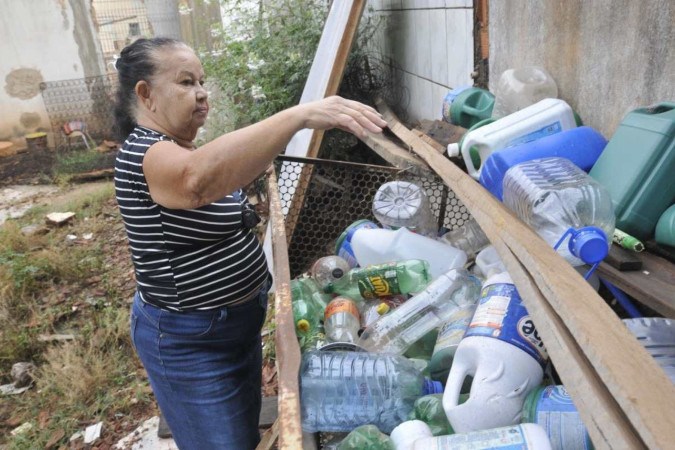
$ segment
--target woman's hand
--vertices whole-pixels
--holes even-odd
[[[388,124],[375,109],[364,104],[337,96],[332,96],[321,100],[303,104],[297,106],[297,111],[301,116],[305,128],[324,130],[338,128],[351,133],[359,137],[364,137],[367,131],[378,133]]]

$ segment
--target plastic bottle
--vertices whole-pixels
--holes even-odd
[[[438,230],[438,222],[431,210],[430,204],[423,189],[417,185],[406,181],[394,181],[383,184],[374,195],[372,210],[375,217],[385,228],[394,229],[405,227],[414,232],[425,236],[436,237]]]
[[[675,205],[671,205],[660,217],[657,223],[655,231],[655,239],[657,243],[670,246],[675,247]]]
[[[392,431],[390,436],[396,450],[412,450],[415,442],[420,439],[425,438],[432,437],[433,435],[429,426],[421,420],[408,420],[399,425]]]
[[[446,233],[442,236],[442,240],[453,247],[461,250],[466,253],[468,258],[472,258],[481,250],[491,243],[475,219],[471,218],[460,227],[454,229]]]
[[[414,233],[405,228],[394,230],[376,229],[362,229],[354,233],[351,244],[358,263],[362,266],[409,259],[421,259],[428,262],[431,278],[434,279],[451,269],[463,267],[467,260],[466,253],[441,241]]]
[[[413,450],[516,450],[551,450],[551,445],[546,433],[538,424],[521,424],[513,426],[475,431],[470,433],[424,438],[416,441],[413,446]]]
[[[468,87],[457,92],[457,90],[450,91],[445,97],[443,105],[443,118],[448,122],[465,128],[469,128],[482,120],[491,117],[495,101],[495,96],[487,90],[475,87]]]
[[[415,401],[413,409],[409,415],[407,420],[420,420],[426,424],[430,429],[433,436],[440,436],[454,433],[448,421],[442,406],[442,394],[433,394],[421,397]],[[468,397],[468,395],[464,395],[464,402]]]
[[[443,324],[439,332],[429,365],[429,370],[431,378],[446,383],[449,372],[456,350],[470,323],[476,306],[475,303],[456,309]]]
[[[500,118],[516,112],[546,98],[556,98],[558,95],[558,89],[556,83],[548,72],[543,68],[532,66],[525,66],[527,67],[506,70],[501,74],[494,90],[496,98],[491,116]]]
[[[321,257],[313,264],[310,270],[311,277],[314,279],[321,290],[325,289],[327,285],[343,277],[351,268],[348,262],[340,256],[331,255],[329,256]]]
[[[562,100],[547,98],[522,110],[466,133],[462,140],[461,153],[466,165],[468,173],[475,179],[479,179],[483,163],[494,151],[532,141],[576,127],[576,123],[573,112],[570,106]],[[449,157],[460,156],[460,146],[456,144],[449,144],[447,152]],[[475,165],[471,156],[472,152],[477,154],[481,164]]]
[[[487,278],[490,273],[497,273],[504,272],[507,270],[493,245],[490,245],[484,249],[477,255],[475,261],[477,273],[484,278]]]
[[[392,312],[381,318],[363,331],[357,345],[373,352],[385,352],[395,354],[402,354],[414,343],[430,331],[439,326],[452,315],[455,310],[475,303],[479,293],[479,287],[476,281],[463,269],[454,269],[437,278],[422,292],[412,297],[405,303]]]
[[[313,301],[311,291],[303,283],[296,280],[291,280],[291,287],[292,306],[296,333],[299,336],[306,336],[312,333],[317,328],[321,317],[321,313],[319,309]]]
[[[302,284],[308,289],[311,294],[311,297],[314,303],[318,308],[321,315],[332,298],[331,294],[326,294],[319,286],[313,278],[309,277],[300,277],[296,279],[298,283]]]
[[[635,319],[624,319],[623,322],[636,337],[645,349],[655,360],[675,385],[675,320],[666,318],[637,318]]]
[[[374,425],[362,425],[351,431],[340,443],[337,447],[337,450],[395,450],[395,447],[390,437],[383,433]]]
[[[602,260],[608,253],[614,230],[614,213],[611,199],[606,189],[568,160],[561,158],[545,158],[518,164],[507,171],[504,180],[504,204],[514,211],[518,217],[535,230],[546,241],[553,247],[565,236],[557,251],[575,267],[584,263],[593,264]],[[565,235],[571,227],[572,233]]]
[[[675,183],[672,178],[675,167],[675,101],[661,103],[645,108],[639,108],[627,114],[611,138],[607,146],[590,172],[592,177],[607,188],[614,205],[617,227],[625,232],[638,238],[645,240],[651,237],[660,215],[671,205],[675,203]]]
[[[338,296],[329,303],[325,311],[324,320],[324,326],[328,340],[332,342],[345,342],[354,343],[358,337],[358,333],[360,326],[360,320],[358,307],[354,301],[348,297]]]
[[[373,299],[371,300],[366,300],[362,305],[360,309],[361,326],[362,330],[377,320],[382,316],[386,314],[391,310],[391,306],[383,299]]]
[[[496,197],[501,201],[503,196],[503,178],[508,169],[522,162],[549,157],[562,157],[568,159],[578,167],[586,172],[590,171],[607,144],[607,140],[599,133],[590,127],[582,126],[543,137],[537,140],[498,150],[492,153],[483,164],[480,175],[480,183]]]
[[[379,228],[379,226],[370,220],[362,219],[354,222],[346,228],[336,241],[335,254],[343,258],[349,264],[350,268],[358,267],[358,265],[351,246],[351,239],[353,235],[357,230],[370,228],[375,229]]]
[[[520,420],[525,397],[542,382],[543,368],[547,361],[548,355],[533,323],[508,273],[504,272],[489,277],[482,290],[480,299],[468,330],[457,348],[448,378],[442,404],[450,423],[455,431],[461,433],[477,430],[517,424]],[[460,391],[467,374],[473,377],[469,399],[463,404],[458,404]]]
[[[527,397],[524,404],[522,421],[540,425],[546,431],[551,443],[551,447],[555,450],[592,450],[593,446],[587,431],[571,398],[563,385],[541,387],[531,392]]]
[[[418,359],[426,361],[428,367],[428,362],[431,358],[435,344],[437,340],[439,328],[435,327],[428,332],[414,343],[404,352],[403,356],[409,358]]]
[[[346,275],[334,283],[330,283],[326,288],[326,292],[343,295],[358,301],[362,298],[369,299],[400,294],[407,294],[421,291],[430,281],[429,266],[426,261],[415,259],[406,260],[351,269]]]
[[[361,352],[309,352],[303,355],[300,372],[301,412],[303,430],[310,432],[323,431],[349,431],[360,425],[371,424],[376,426],[385,433],[389,433],[400,423],[404,421],[412,409],[416,399],[424,395],[442,392],[442,384],[424,378],[415,368],[413,364],[404,358],[393,355]]]

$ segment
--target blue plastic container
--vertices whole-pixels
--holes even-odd
[[[496,197],[501,200],[503,195],[503,181],[505,173],[512,167],[522,162],[549,157],[562,157],[570,160],[578,167],[587,172],[592,168],[607,144],[607,140],[598,132],[589,127],[584,126],[553,134],[533,141],[495,151],[487,159],[482,167],[479,182]]]

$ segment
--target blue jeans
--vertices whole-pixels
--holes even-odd
[[[261,403],[261,375],[262,357],[260,332],[265,319],[267,304],[267,286],[255,299],[240,305],[208,311],[180,312],[167,311],[142,302],[137,292],[134,299],[131,315],[131,335],[133,344],[146,370],[158,404],[180,450],[240,449],[254,449],[260,440],[258,426]]]

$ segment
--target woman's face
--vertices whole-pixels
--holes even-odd
[[[151,117],[157,124],[171,135],[177,138],[189,141],[193,140],[199,128],[204,125],[209,109],[206,90],[204,88],[204,72],[200,61],[191,49],[186,46],[166,48],[159,50],[156,56],[158,63],[156,72],[151,80],[150,85]]]

